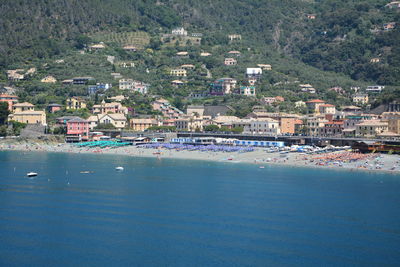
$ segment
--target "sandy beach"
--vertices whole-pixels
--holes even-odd
[[[59,143],[21,142],[3,142],[0,143],[0,151],[7,151],[11,150],[28,152],[39,151],[48,152],[71,153],[106,154],[111,154],[136,157],[149,157],[161,159],[165,158],[198,160],[218,162],[256,164],[258,168],[264,168],[269,165],[276,165],[292,167],[301,167],[335,169],[340,169],[356,171],[383,172],[398,174],[400,173],[400,156],[396,155],[378,154],[356,154],[355,156],[362,158],[358,160],[345,160],[349,157],[354,157],[355,153],[350,153],[345,151],[341,151],[312,155],[301,153],[293,152],[283,155],[278,152],[270,153],[261,148],[257,148],[251,152],[211,152],[180,150],[174,150],[163,148],[151,149],[138,146],[130,146],[114,148],[106,148],[102,149],[98,148],[79,147],[73,144]]]

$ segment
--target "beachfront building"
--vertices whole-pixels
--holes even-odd
[[[280,133],[283,134],[288,134],[292,135],[296,133],[299,133],[300,130],[303,125],[303,121],[297,118],[285,117],[281,117],[280,122]]]
[[[335,121],[331,121],[325,122],[323,127],[319,127],[317,130],[317,135],[323,137],[341,137],[343,132],[344,126],[344,122],[341,120],[333,120]]]
[[[198,131],[202,131],[203,129],[203,119],[202,117],[190,116],[182,116],[182,117],[175,120],[175,126],[178,131],[192,131],[190,132]]]
[[[233,122],[232,125],[233,128],[240,127],[244,128],[243,129],[243,133],[260,134],[271,135],[275,135],[280,134],[280,131],[279,122],[280,121],[269,118],[257,119],[250,118],[252,119],[244,119]]]
[[[388,131],[388,122],[384,121],[374,120],[366,120],[356,125],[356,136],[359,137],[374,137],[378,135]]]
[[[87,119],[89,128],[91,131],[98,126],[98,115],[93,115],[91,116]]]
[[[126,122],[127,120],[124,114],[102,114],[98,116],[98,124],[112,124],[115,128],[120,129],[125,128],[126,126]]]
[[[85,137],[87,138],[89,134],[89,123],[88,121],[78,117],[76,118],[74,118],[67,121],[67,135],[81,137]]]
[[[83,99],[79,97],[70,97],[72,98],[68,98],[66,102],[66,109],[71,109],[73,110],[86,108],[86,101]]]
[[[8,105],[8,110],[12,112],[13,110],[13,104],[14,106],[17,102],[18,104],[18,96],[14,95],[4,94],[0,94],[0,102],[6,102]]]
[[[132,118],[130,121],[130,128],[134,130],[135,131],[143,132],[144,131],[151,127],[158,126],[159,124],[157,120],[152,118]]]
[[[114,113],[118,113],[127,115],[128,113],[128,108],[124,107],[121,103],[117,102],[107,103],[103,100],[100,105],[93,105],[92,113],[95,114],[101,114]]]
[[[30,111],[34,111],[34,105],[30,103],[26,102],[22,102],[24,103],[18,103],[13,105],[13,113],[19,112]]]
[[[9,115],[8,117],[8,121],[16,121],[21,123],[32,124],[36,124],[40,125],[45,126],[47,125],[46,120],[46,114],[44,111],[24,110],[26,111],[21,111],[15,112]]]
[[[236,87],[237,83],[237,80],[232,78],[222,78],[215,80],[211,85],[210,95],[220,95],[231,94]]]
[[[319,133],[319,128],[321,128],[325,126],[325,123],[330,122],[322,115],[318,115],[320,116],[310,116],[306,118],[306,125],[307,135],[313,136],[317,136]]]
[[[400,112],[383,112],[382,115],[383,119],[387,121],[388,123],[388,131],[393,133],[400,134]]]

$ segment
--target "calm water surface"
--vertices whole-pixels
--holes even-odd
[[[350,266],[400,266],[400,176],[357,172],[314,170],[295,168],[268,167],[261,169],[252,165],[228,163],[212,163],[197,161],[162,160],[103,155],[74,155],[51,153],[0,152],[0,266],[114,266],[118,265],[141,266]],[[36,179],[29,179],[25,176],[30,170],[40,173]],[[125,172],[118,173],[113,169],[117,166],[125,166]],[[95,172],[88,174],[79,173],[86,170]]]

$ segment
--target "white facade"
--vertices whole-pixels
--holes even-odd
[[[148,90],[148,85],[143,83],[143,82],[132,80],[134,79],[123,79],[119,80],[119,89],[122,90],[129,90],[138,92],[142,94],[147,94]]]
[[[258,77],[262,75],[262,68],[248,68],[247,67],[246,72],[247,77]]]
[[[183,36],[187,36],[188,33],[187,32],[183,27],[179,27],[172,30],[172,32],[173,35]]]

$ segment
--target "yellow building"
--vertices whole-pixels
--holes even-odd
[[[11,121],[16,121],[22,123],[31,124],[35,124],[46,125],[46,113],[43,111],[38,111],[29,110],[25,111],[22,111],[13,113],[8,116],[8,120]]]
[[[390,132],[399,134],[400,132],[400,112],[386,112],[382,113],[382,120],[387,121],[388,123],[388,131]]]
[[[359,137],[374,137],[380,134],[384,133],[388,131],[388,122],[384,121],[374,120],[366,120],[356,125],[356,136]]]
[[[358,94],[353,96],[353,102],[359,104],[366,104],[370,101],[369,100],[368,94]]]
[[[41,78],[41,82],[46,83],[55,83],[58,81],[52,76],[48,76],[44,77],[42,80]]]
[[[170,75],[175,76],[182,77],[186,77],[187,75],[187,71],[184,69],[173,69],[170,71]]]
[[[33,111],[34,109],[34,105],[30,103],[26,102],[22,102],[24,103],[18,103],[13,105],[13,113],[27,111]]]
[[[130,128],[131,128],[135,131],[143,131],[153,126],[158,126],[158,124],[157,120],[153,119],[144,119],[136,118],[130,120]]]
[[[67,100],[66,105],[66,109],[79,109],[86,108],[86,101],[79,97],[72,97],[68,99]]]

